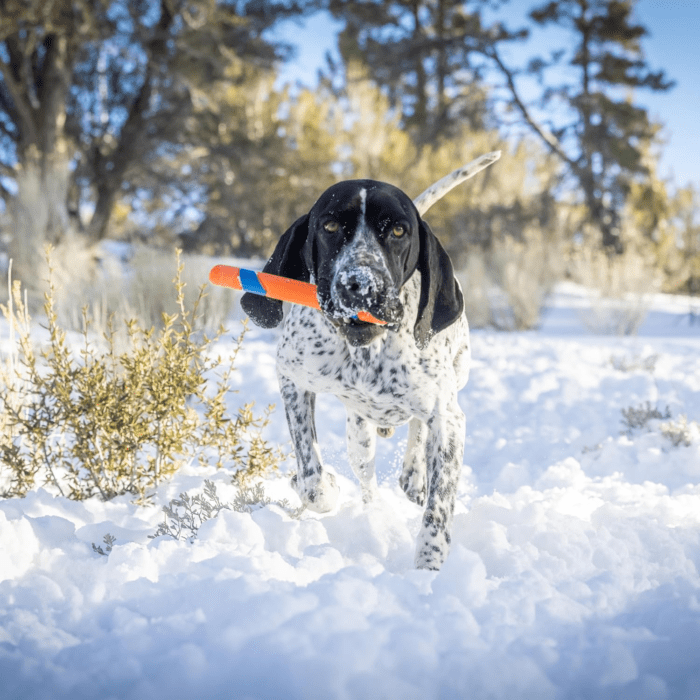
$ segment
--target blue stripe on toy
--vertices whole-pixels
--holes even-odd
[[[239,274],[241,285],[244,291],[259,295],[266,296],[267,292],[266,291],[260,282],[255,272],[247,269],[240,269]]]

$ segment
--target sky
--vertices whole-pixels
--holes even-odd
[[[700,121],[700,43],[697,38],[700,27],[700,0],[639,0],[635,10],[636,20],[648,29],[649,34],[642,41],[643,52],[651,68],[655,70],[663,69],[667,77],[676,81],[676,86],[665,94],[639,90],[636,99],[637,103],[648,108],[651,118],[663,124],[662,139],[666,142],[662,145],[659,174],[681,188],[691,183],[700,188],[700,134],[698,128]],[[325,63],[326,52],[336,52],[336,35],[341,25],[324,14],[316,14],[303,23],[289,22],[280,27],[279,36],[297,47],[295,58],[283,68],[281,79],[285,82],[301,82],[308,85],[315,84],[317,72]],[[528,0],[512,0],[498,12],[512,28],[523,26],[525,12],[536,4]],[[542,34],[535,32],[531,41],[519,51],[531,56],[541,45]]]

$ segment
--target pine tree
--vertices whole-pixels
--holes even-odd
[[[484,128],[488,116],[486,91],[483,85],[479,61],[473,61],[483,45],[514,38],[516,34],[506,31],[500,24],[485,28],[482,23],[481,8],[487,4],[487,0],[460,2],[452,0],[330,0],[330,10],[345,21],[345,27],[340,36],[340,50],[346,64],[352,61],[362,63],[368,70],[369,77],[388,94],[391,107],[401,114],[403,126],[408,129],[416,143],[421,145],[454,135],[465,123],[472,129]]]
[[[623,249],[620,218],[634,178],[648,174],[643,155],[660,128],[650,120],[646,109],[633,103],[634,89],[667,90],[673,85],[661,71],[653,72],[644,60],[640,42],[648,30],[633,21],[634,0],[555,0],[533,10],[529,16],[540,26],[557,25],[568,30],[572,38],[570,46],[554,52],[549,59],[538,58],[529,64],[529,73],[539,78],[542,89],[539,109],[555,113],[563,106],[572,117],[568,122],[547,123],[538,120],[530,106],[526,104],[517,86],[517,72],[506,65],[495,45],[485,47],[485,53],[494,60],[506,79],[512,103],[532,129],[563,161],[581,189],[590,221],[600,230],[602,246],[619,254]],[[570,66],[571,81],[555,86],[548,84],[545,79],[547,69],[562,64]]]

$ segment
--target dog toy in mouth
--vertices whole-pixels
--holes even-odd
[[[317,294],[317,286],[313,284],[276,275],[225,265],[215,265],[208,274],[210,282],[217,285],[272,298],[283,301],[299,304],[320,310]],[[361,311],[356,316],[357,320],[386,326],[386,322],[376,318],[368,312]]]

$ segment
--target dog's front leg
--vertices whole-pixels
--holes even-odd
[[[339,490],[334,475],[324,471],[316,435],[314,412],[315,406],[315,394],[302,389],[289,379],[279,374],[280,391],[284,401],[287,420],[297,460],[297,473],[292,479],[292,485],[304,505],[311,510],[321,513],[332,510],[336,503]]]
[[[439,569],[448,556],[451,539],[451,532],[456,496],[463,458],[466,420],[454,394],[447,402],[439,401],[427,424],[428,434],[426,447],[428,488],[427,503],[417,543],[415,564],[417,568],[430,569]]]
[[[424,505],[427,493],[426,456],[428,429],[427,425],[414,416],[409,422],[408,441],[402,472],[399,483],[409,499],[420,506]]]
[[[363,502],[368,503],[375,499],[377,487],[375,473],[375,457],[377,430],[376,426],[354,412],[348,410],[346,425],[346,435],[349,461],[354,473],[360,481]]]

